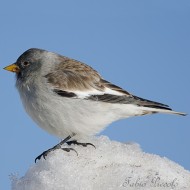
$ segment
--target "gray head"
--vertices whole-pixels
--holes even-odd
[[[37,75],[41,72],[41,69],[45,63],[46,65],[46,69],[50,68],[54,63],[59,62],[61,56],[57,54],[44,50],[35,48],[31,48],[23,53],[17,60],[16,63],[4,68],[5,69],[16,73],[17,79],[26,80],[29,76],[31,77]]]

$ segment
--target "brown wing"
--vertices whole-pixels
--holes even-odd
[[[87,65],[75,60],[63,57],[63,61],[60,64],[56,65],[52,72],[51,72],[45,76],[50,84],[52,84],[56,89],[60,89],[68,91],[85,91],[89,90],[93,88],[100,90],[103,90],[104,88],[101,84],[100,82],[101,78],[99,74],[97,72]]]
[[[94,69],[87,65],[78,61],[69,58],[63,57],[61,57],[62,61],[60,64],[56,65],[54,69],[48,74],[44,76],[47,78],[48,83],[52,84],[56,90],[57,89],[67,91],[86,91],[95,89],[100,91],[104,91],[106,87],[129,96],[129,93],[121,88],[115,85],[114,85],[107,81],[101,78],[97,71],[94,70]]]

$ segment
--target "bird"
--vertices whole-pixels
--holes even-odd
[[[169,106],[161,103],[145,99],[132,94],[120,87],[106,80],[95,70],[86,64],[59,54],[45,50],[36,48],[31,48],[24,52],[16,61],[16,62],[4,68],[6,70],[16,73],[16,87],[20,95],[21,100],[26,111],[29,115],[37,124],[40,127],[49,133],[63,139],[62,141],[53,147],[45,151],[36,158],[35,162],[43,157],[45,159],[48,153],[57,149],[61,149],[66,151],[75,150],[71,148],[62,148],[63,143],[74,144],[85,146],[90,145],[95,146],[90,143],[81,143],[77,141],[84,136],[92,136],[104,130],[108,125],[117,120],[131,117],[157,113],[174,114],[185,116],[187,114],[185,113],[173,111]]]

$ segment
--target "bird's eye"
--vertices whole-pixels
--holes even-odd
[[[25,67],[28,66],[30,63],[27,61],[25,61],[21,64]]]

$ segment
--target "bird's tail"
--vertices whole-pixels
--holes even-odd
[[[154,108],[148,107],[144,106],[146,107],[140,107],[145,113],[146,114],[158,113],[169,114],[174,114],[184,116],[188,115],[186,113],[174,111],[170,109],[162,108]]]
[[[173,114],[185,116],[188,114],[181,112],[177,112],[171,109],[168,105],[157,102],[152,101],[145,99],[135,96],[134,95],[134,100],[135,98],[137,102],[138,100],[138,104],[140,108],[141,109],[146,113],[144,114],[159,113],[169,114]]]

